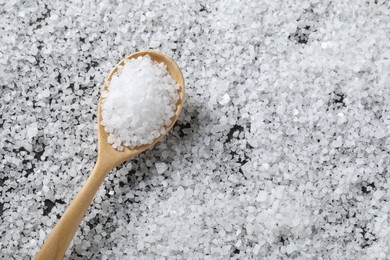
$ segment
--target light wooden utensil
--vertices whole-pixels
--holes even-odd
[[[124,151],[116,151],[107,141],[108,135],[104,128],[100,123],[102,119],[101,111],[102,97],[101,95],[98,108],[98,155],[96,164],[90,175],[81,189],[76,195],[66,210],[61,218],[51,232],[35,258],[37,260],[55,260],[62,259],[79,226],[95,195],[108,173],[115,167],[151,147],[163,138],[164,135],[159,136],[150,144],[137,147],[133,149],[125,148]],[[172,128],[180,113],[184,102],[184,89],[185,91],[184,80],[181,71],[175,62],[169,57],[159,52],[150,50],[135,53],[128,56],[116,65],[109,74],[103,86],[102,91],[107,89],[108,84],[113,74],[117,71],[118,67],[124,65],[125,60],[135,58],[140,56],[149,55],[151,59],[159,63],[163,62],[166,64],[168,72],[179,85],[179,99],[176,106],[176,110],[170,125],[166,127],[167,133]]]

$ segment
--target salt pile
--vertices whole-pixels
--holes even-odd
[[[186,101],[176,125],[163,141],[111,173],[97,195],[65,259],[293,259],[388,259],[390,254],[390,138],[390,62],[390,2],[382,0],[352,1],[285,0],[135,1],[131,5],[126,1],[53,1],[3,1],[0,22],[3,32],[0,43],[0,259],[28,259],[36,253],[47,235],[94,165],[96,158],[96,113],[100,89],[109,70],[123,57],[138,50],[154,48],[172,57],[182,69],[186,84]]]
[[[156,63],[147,55],[133,59],[127,60],[123,66],[119,67],[117,72],[113,75],[111,81],[108,83],[107,90],[102,93],[103,97],[102,110],[102,124],[109,135],[107,140],[115,148],[122,150],[124,146],[131,148],[150,143],[156,138],[165,133],[165,126],[170,125],[175,111],[178,98],[178,86],[167,70],[164,63]]]

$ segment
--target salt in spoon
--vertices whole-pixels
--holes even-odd
[[[94,168],[82,188],[76,195],[56,225],[51,232],[35,258],[37,260],[59,260],[63,257],[95,195],[108,173],[117,166],[151,147],[163,138],[164,135],[171,129],[178,118],[182,108],[184,99],[184,89],[185,91],[184,80],[181,71],[175,62],[169,57],[159,52],[151,50],[147,50],[134,53],[128,56],[117,64],[110,72],[102,88],[102,92],[106,90],[113,75],[117,71],[120,66],[123,66],[126,60],[136,58],[142,56],[149,55],[152,60],[159,63],[163,62],[166,66],[169,73],[179,86],[178,92],[179,96],[176,106],[175,112],[170,125],[165,127],[165,133],[156,138],[151,144],[142,145],[131,149],[124,147],[124,151],[117,151],[107,142],[108,134],[100,123],[102,119],[101,111],[102,101],[101,95],[98,107],[98,157]]]

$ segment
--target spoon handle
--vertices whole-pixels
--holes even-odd
[[[107,174],[113,167],[109,164],[103,163],[98,159],[95,166],[87,180],[81,189],[76,195],[58,222],[49,235],[47,239],[36,256],[34,260],[59,260],[63,257],[79,226],[95,195]]]

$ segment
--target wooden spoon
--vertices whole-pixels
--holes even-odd
[[[35,258],[37,260],[55,260],[62,259],[79,226],[95,195],[108,173],[115,167],[151,147],[163,138],[164,135],[159,136],[150,144],[139,146],[133,149],[126,148],[122,151],[115,150],[107,141],[108,135],[104,128],[100,123],[102,119],[101,112],[102,97],[101,95],[98,108],[98,155],[96,164],[87,180],[68,207],[61,218],[51,232]],[[166,64],[168,72],[179,85],[179,99],[176,105],[176,109],[170,125],[166,126],[166,133],[172,128],[180,113],[184,102],[184,89],[185,91],[184,80],[181,71],[175,62],[169,57],[156,51],[147,50],[134,53],[119,62],[112,70],[109,74],[103,86],[102,91],[107,89],[109,83],[113,75],[117,70],[119,66],[123,66],[125,61],[128,59],[136,58],[140,56],[149,55],[151,59],[159,63],[163,62]]]

